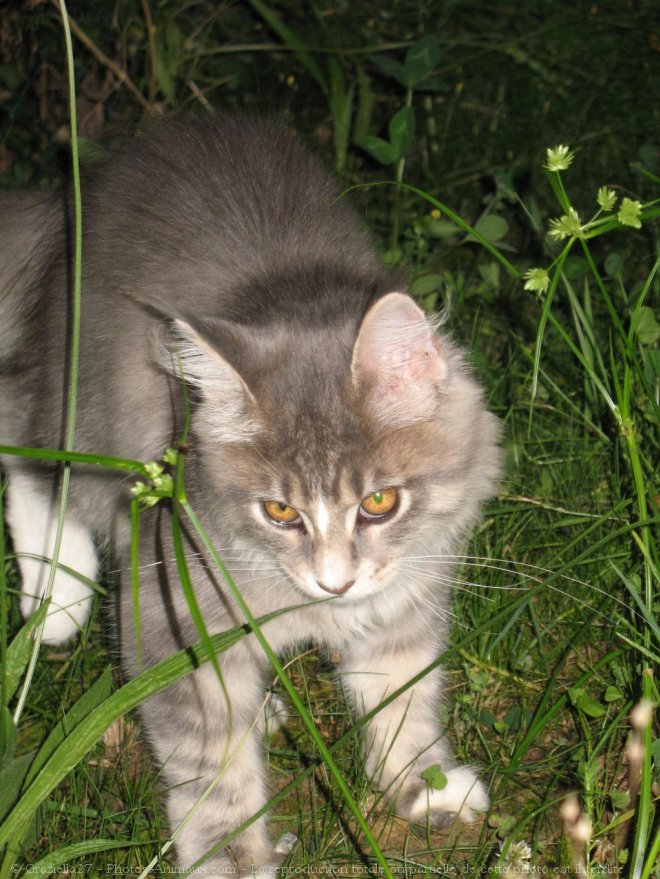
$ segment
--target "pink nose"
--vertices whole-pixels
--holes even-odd
[[[354,584],[355,580],[346,582],[342,587],[336,588],[332,588],[327,586],[320,582],[318,582],[319,587],[328,593],[337,595],[346,593]]]

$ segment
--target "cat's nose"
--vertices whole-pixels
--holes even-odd
[[[337,595],[346,593],[354,584],[356,580],[351,580],[339,587],[334,588],[326,585],[319,581],[317,581],[320,588],[329,593]]]

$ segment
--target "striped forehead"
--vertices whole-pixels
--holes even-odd
[[[326,501],[322,499],[318,499],[314,506],[314,519],[315,529],[317,530],[321,537],[327,537],[330,530],[331,516],[332,514]]]
[[[311,522],[312,531],[316,539],[326,543],[342,535],[351,537],[354,532],[358,502],[353,494],[345,503],[335,502],[333,503],[321,497],[316,498],[309,511]]]
[[[371,473],[362,471],[352,463],[348,463],[343,466],[336,466],[330,469],[319,469],[313,473],[286,473],[281,480],[280,489],[282,500],[312,516],[321,530],[326,530],[330,527],[338,512],[348,508],[353,508],[363,497],[366,485],[371,484],[372,478]]]

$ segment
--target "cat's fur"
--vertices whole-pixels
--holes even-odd
[[[444,646],[455,555],[499,473],[498,428],[460,354],[387,275],[355,216],[320,165],[276,125],[264,120],[224,119],[164,125],[133,141],[84,180],[83,305],[76,449],[144,460],[156,459],[179,438],[183,425],[179,363],[194,399],[186,473],[188,498],[210,533],[255,616],[294,605],[299,608],[264,625],[265,635],[276,652],[310,642],[340,651],[339,674],[359,716],[430,664]],[[259,721],[268,666],[252,635],[220,657],[231,705],[230,743],[225,698],[209,664],[142,705],[143,724],[168,786],[167,807],[172,831],[218,774],[220,779],[176,842],[178,864],[188,866],[261,807],[265,800]],[[0,442],[40,447],[62,445],[70,341],[71,207],[57,192],[35,192],[7,197],[0,205]],[[405,817],[422,820],[454,813],[469,821],[488,804],[485,788],[470,768],[457,766],[438,723],[441,671],[435,670],[376,715],[365,734],[366,769]],[[142,517],[140,610],[144,662],[148,666],[199,639],[177,579],[167,502]],[[94,467],[74,466],[60,561],[91,579],[98,574],[93,538],[114,541],[124,571],[128,566],[127,501],[131,480]],[[52,467],[5,455],[2,462],[9,475],[7,516],[23,577],[23,614],[36,609],[45,584],[44,565],[32,557],[51,554],[56,498]],[[243,621],[223,582],[189,533],[186,542],[198,601],[209,631],[217,632]],[[90,589],[83,581],[59,572],[44,639],[54,644],[73,636],[88,614]],[[263,817],[204,865],[206,874],[276,865]],[[129,676],[137,671],[129,577],[124,577],[120,614],[123,662]],[[372,523],[357,515],[363,497],[388,487],[399,490],[399,504],[390,516]],[[300,527],[277,526],[264,514],[263,501],[285,502],[302,514]],[[439,763],[449,780],[444,790],[428,790],[420,772]]]

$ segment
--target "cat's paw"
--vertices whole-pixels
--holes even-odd
[[[67,521],[64,529],[59,557],[59,566],[54,578],[51,595],[51,601],[47,612],[42,639],[43,643],[51,645],[62,644],[78,636],[90,613],[92,605],[93,591],[89,581],[95,580],[98,568],[97,553],[91,536],[85,528]],[[50,576],[50,564],[35,558],[30,558],[23,549],[18,558],[22,579],[20,607],[24,618],[29,618],[40,606]],[[71,569],[70,574],[64,567]]]
[[[468,823],[477,821],[482,813],[488,810],[489,798],[485,787],[471,768],[458,766],[446,772],[447,784],[442,790],[430,788],[425,784],[414,796],[409,795],[406,816],[415,823],[425,823],[430,820],[431,825],[438,828],[450,823],[456,818]]]
[[[72,576],[60,571],[56,575],[53,587],[51,603],[47,612],[43,633],[42,642],[51,645],[63,644],[78,636],[90,613],[93,591],[89,585]],[[39,608],[43,591],[39,583],[34,588],[30,581],[26,582],[25,573],[20,604],[23,617],[27,619]]]
[[[278,870],[297,842],[298,837],[288,832],[282,835],[273,846],[267,838],[251,843],[247,847],[239,841],[230,846],[205,865],[191,872],[193,876],[202,875],[207,879],[246,879],[250,877],[261,876],[265,879],[275,879]]]
[[[262,852],[258,858],[242,856],[235,857],[233,863],[235,870],[235,875],[241,879],[247,877],[262,876],[266,879],[276,879],[276,873],[291,850],[297,839],[293,834],[284,834],[279,841],[266,852]]]
[[[268,695],[264,708],[265,729],[266,735],[272,735],[287,723],[289,718],[289,713],[285,700],[279,695],[271,691]]]
[[[182,868],[181,872],[200,879],[245,879],[249,877],[262,876],[266,879],[276,879],[277,872],[285,856],[273,852],[273,856],[257,863],[252,860],[244,858],[215,860],[209,864],[203,865],[191,871]]]
[[[7,516],[22,579],[20,607],[25,620],[39,608],[50,577],[50,559],[53,554],[56,537],[58,515],[53,511],[51,499],[31,475],[19,472],[10,474]],[[90,582],[96,579],[98,568],[96,548],[89,529],[67,510],[61,537],[57,571],[54,578],[42,641],[47,644],[61,644],[78,635],[89,615],[93,590]]]

